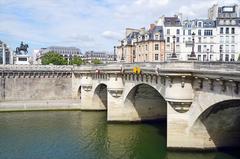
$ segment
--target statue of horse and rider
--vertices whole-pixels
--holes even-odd
[[[28,50],[27,50],[29,46],[27,45],[29,44],[23,44],[23,42],[21,42],[20,47],[17,47],[16,50],[16,54],[20,54],[18,55],[23,54],[22,52],[24,52],[24,54],[27,54],[28,52]]]

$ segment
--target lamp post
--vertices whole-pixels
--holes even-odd
[[[113,61],[116,61],[116,46],[114,46],[114,56]]]
[[[189,60],[197,60],[196,55],[194,49],[195,51],[195,34],[193,31],[192,36],[192,51],[190,55]]]
[[[124,41],[122,39],[121,44],[122,52],[121,57],[121,61],[124,61],[123,52],[124,52],[123,43]]]
[[[210,60],[209,55],[209,49],[207,49],[207,61],[210,61],[209,58]]]
[[[171,56],[171,60],[177,60],[177,58],[175,46],[176,41],[175,43],[176,38],[175,34],[172,38],[173,38],[173,52]]]

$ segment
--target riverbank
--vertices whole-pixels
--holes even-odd
[[[80,100],[33,100],[31,101],[8,101],[0,102],[0,112],[21,111],[29,111],[54,110],[80,110]]]

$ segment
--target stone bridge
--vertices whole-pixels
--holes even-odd
[[[83,110],[107,110],[107,120],[121,122],[125,121],[129,122],[166,119],[167,123],[167,148],[174,148],[205,149],[212,149],[219,147],[240,146],[240,95],[239,91],[240,81],[240,63],[223,63],[213,62],[209,63],[191,62],[172,62],[168,63],[149,63],[127,64],[115,64],[92,66],[64,66],[60,67],[54,66],[21,66],[21,69],[15,66],[2,66],[0,74],[2,84],[0,86],[2,95],[0,101],[13,100],[18,96],[13,96],[6,87],[11,87],[4,84],[11,79],[15,87],[21,77],[24,81],[31,79],[32,89],[28,88],[27,93],[32,94],[28,98],[35,99],[44,94],[44,98],[39,97],[43,100],[50,98],[56,100],[66,98],[76,99],[81,99],[75,108]],[[133,73],[133,67],[140,67],[141,73]],[[44,81],[37,88],[33,85],[39,80]],[[50,97],[47,96],[49,92],[43,91],[50,88]],[[42,90],[44,93],[36,93]],[[47,82],[42,79],[49,79]],[[23,90],[22,93],[27,91]]]

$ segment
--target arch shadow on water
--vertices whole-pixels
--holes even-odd
[[[105,107],[107,110],[107,102],[108,104],[107,97],[107,85],[102,83],[100,84],[96,87],[96,88],[94,92],[93,99],[93,103],[96,104],[101,107]]]
[[[165,158],[167,150],[167,119],[166,121],[167,115],[167,103],[158,91],[153,87],[147,84],[139,84],[132,88],[126,97],[124,104],[127,107],[131,108],[137,115],[138,120],[142,123],[135,123],[134,126],[138,125],[138,124],[148,128],[148,129],[153,130],[155,136],[151,138],[144,135],[148,134],[144,129],[139,132],[139,136],[141,136],[139,140],[142,144],[136,147],[136,149],[142,149],[143,152],[139,158]]]
[[[167,115],[167,103],[160,93],[153,87],[147,84],[140,84],[132,88],[132,89],[128,94],[125,100],[124,105],[128,107],[133,107],[136,112],[137,113],[140,120],[141,121],[153,120],[157,120],[166,119]]]
[[[209,136],[209,141],[212,141],[216,147],[220,152],[223,152],[228,154],[234,157],[240,158],[240,153],[236,150],[240,148],[240,100],[227,100],[215,104],[211,106],[201,114],[194,124],[194,126],[200,126],[200,128],[206,130]]]

